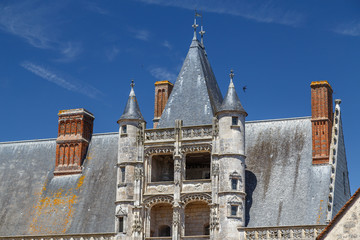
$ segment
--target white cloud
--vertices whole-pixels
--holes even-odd
[[[105,9],[100,7],[94,2],[85,2],[86,5],[85,6],[87,10],[103,15],[107,15],[110,13]]]
[[[172,45],[166,40],[162,43],[163,46],[171,50],[172,49]]]
[[[63,7],[59,1],[54,4],[48,5],[34,1],[13,1],[11,5],[0,5],[0,30],[10,33],[23,39],[34,47],[42,49],[50,49],[56,51],[63,56],[59,59],[69,61],[77,57],[81,50],[81,43],[69,41],[63,41],[58,38],[59,34],[56,30],[58,23],[55,16],[57,11]]]
[[[109,61],[110,61],[114,60],[116,56],[117,56],[120,51],[116,46],[114,46],[111,48],[106,50],[106,56]]]
[[[334,30],[334,32],[338,33],[338,34],[354,36],[360,36],[360,22],[354,21],[353,22],[346,24],[341,24],[337,26]]]
[[[80,84],[79,82],[75,81],[71,81],[71,82],[67,80],[50,70],[42,66],[40,66],[30,62],[25,62],[21,64],[23,68],[48,81],[53,83],[67,90],[80,93],[94,99],[98,98],[99,95],[102,95],[101,91],[89,85],[85,84]]]
[[[275,5],[272,1],[267,2],[249,1],[250,2],[243,1],[239,1],[225,0],[221,1],[215,0],[199,0],[195,1],[191,0],[174,1],[164,0],[137,0],[149,4],[155,4],[164,6],[177,7],[192,10],[196,9],[200,11],[211,12],[222,14],[227,14],[232,15],[239,16],[259,22],[274,23],[291,26],[295,27],[301,25],[305,17],[301,14],[297,12],[288,10],[284,10]]]
[[[168,71],[167,69],[161,67],[158,67],[150,69],[150,74],[159,80],[164,80],[175,81],[177,76],[173,73]]]
[[[143,29],[139,29],[129,28],[129,30],[133,35],[134,38],[145,41],[148,41],[150,37],[150,32],[147,30]]]

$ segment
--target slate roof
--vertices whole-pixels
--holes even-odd
[[[132,82],[131,87],[131,89],[128,100],[123,113],[119,120],[117,121],[124,120],[140,120],[144,121],[144,119],[141,113],[136,96],[133,88],[134,84]]]
[[[244,113],[246,116],[247,114],[242,105],[236,92],[236,90],[233,83],[233,81],[231,78],[227,93],[218,111],[218,112],[225,111],[235,111]]]
[[[114,220],[116,184],[117,134],[100,134],[93,135],[84,166],[83,174],[54,177],[53,173],[55,165],[56,139],[27,141],[8,143],[0,143],[0,236],[73,233],[101,233],[114,231]]]
[[[211,124],[214,113],[216,113],[222,102],[223,98],[207,57],[204,47],[198,40],[194,39],[192,41],[187,55],[170,96],[158,124],[158,128],[174,127],[176,119],[183,119],[183,126]]]
[[[93,135],[84,165],[84,169],[82,175],[64,176],[53,177],[55,161],[56,144],[55,139],[4,143],[0,143],[0,236],[59,233],[89,233],[114,232],[114,222],[116,183],[116,173],[118,133]],[[325,224],[331,172],[331,165],[312,165],[312,158],[311,117],[300,118],[246,122],[246,209],[246,227],[254,227]]]

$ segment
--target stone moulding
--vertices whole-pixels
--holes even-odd
[[[165,203],[173,205],[173,200],[174,202],[173,196],[169,195],[156,195],[158,196],[154,196],[144,199],[143,204],[148,208],[150,208],[157,204],[161,203]]]
[[[198,201],[206,202],[209,206],[211,204],[212,200],[211,196],[210,194],[202,193],[189,193],[181,196],[181,202],[183,202],[185,207],[189,203],[193,202]]]

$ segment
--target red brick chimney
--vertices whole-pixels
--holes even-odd
[[[163,111],[170,95],[173,88],[173,84],[171,82],[167,81],[157,81],[155,84],[155,103],[154,112],[153,127],[156,128]]]
[[[93,122],[94,118],[93,114],[84,109],[80,108],[80,109],[63,110],[59,111],[59,121],[58,136],[56,141],[57,145],[56,150],[56,159],[54,175],[64,175],[82,173],[82,164],[87,152],[88,145],[89,145],[93,130]]]
[[[311,83],[311,94],[312,116],[312,134],[313,164],[324,164],[329,163],[329,158],[331,138],[332,127],[333,117],[333,103],[332,95],[333,91],[330,85],[327,81],[317,81]]]

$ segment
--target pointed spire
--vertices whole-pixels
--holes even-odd
[[[135,86],[134,80],[132,80],[130,85],[131,87],[131,88],[128,100],[124,111],[118,122],[122,120],[137,120],[144,121],[144,119],[140,111],[140,110],[136,97],[134,90],[134,86]]]
[[[239,99],[235,89],[233,81],[234,76],[234,72],[232,69],[229,75],[230,77],[230,82],[229,86],[228,91],[223,101],[219,111],[217,112],[228,111],[232,111],[241,112],[245,114],[247,117],[247,114],[242,105]]]

